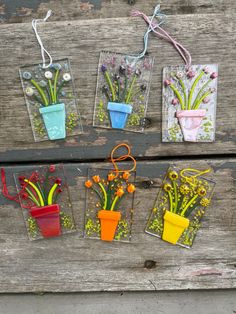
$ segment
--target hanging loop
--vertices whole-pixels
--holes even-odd
[[[119,173],[126,172],[130,172],[135,171],[136,167],[136,160],[131,154],[131,150],[129,145],[125,143],[120,143],[122,144],[119,144],[112,149],[110,157],[112,163],[114,167],[114,170],[116,174],[116,178],[119,174]],[[117,162],[127,160],[127,159],[131,159],[133,162],[133,167],[129,169],[119,170],[119,166],[118,168]],[[121,148],[125,148],[127,152],[127,153],[118,157],[114,157],[115,152]]]
[[[39,35],[37,29],[37,24],[42,22],[46,22],[48,18],[52,15],[52,10],[48,10],[48,11],[44,19],[33,19],[32,22],[32,27],[35,33],[35,35],[41,50],[42,63],[42,67],[45,69],[50,67],[52,63],[52,58],[50,54],[45,48]],[[46,60],[45,61],[45,56],[46,54],[49,60],[49,64],[47,65],[45,64]]]

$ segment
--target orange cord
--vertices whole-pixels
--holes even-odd
[[[114,147],[111,152],[111,161],[113,165],[115,170],[116,176],[117,177],[119,173],[124,172],[131,172],[135,170],[136,168],[136,160],[131,154],[131,150],[129,145],[125,143],[121,143]],[[118,165],[117,167],[117,162],[127,160],[127,159],[131,159],[133,162],[133,166],[131,169],[119,170]],[[127,152],[126,154],[116,158],[114,158],[114,154],[120,147],[122,147],[126,148]]]

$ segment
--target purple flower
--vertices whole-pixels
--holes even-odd
[[[190,70],[187,74],[188,79],[192,79],[195,75],[195,72],[192,70]]]
[[[169,80],[165,80],[164,83],[165,88],[166,87],[170,85],[171,85],[171,81]]]
[[[172,105],[176,106],[175,105],[179,104],[179,100],[176,98],[172,99],[172,103],[171,101]]]
[[[212,80],[218,77],[218,74],[216,72],[212,72],[214,73],[211,73],[210,77]]]
[[[104,74],[107,70],[107,67],[104,63],[101,67],[101,70]]]

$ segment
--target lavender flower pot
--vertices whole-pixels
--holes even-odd
[[[132,105],[120,103],[110,102],[108,102],[107,110],[109,111],[111,126],[112,128],[121,129],[125,128],[128,116],[132,113],[132,109],[133,109]]]
[[[196,142],[199,129],[201,125],[202,120],[206,114],[206,110],[204,109],[200,109],[196,110],[179,110],[176,112],[176,116],[178,119],[183,135],[185,141]]]
[[[48,136],[50,140],[64,139],[66,136],[65,120],[66,122],[65,104],[63,103],[59,103],[61,104],[50,105],[46,107],[40,108],[39,111],[42,115],[47,132]]]

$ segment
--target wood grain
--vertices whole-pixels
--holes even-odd
[[[205,216],[202,227],[199,231],[191,250],[173,246],[147,234],[143,230],[148,216],[163,176],[171,161],[159,162],[139,162],[137,170],[137,189],[135,197],[135,207],[132,242],[128,244],[115,242],[107,243],[95,240],[81,238],[83,215],[83,210],[85,206],[85,191],[83,185],[88,167],[108,167],[105,163],[66,164],[66,168],[74,210],[75,219],[79,230],[78,234],[73,234],[53,239],[29,242],[27,236],[20,208],[15,204],[0,197],[0,214],[1,218],[0,231],[0,292],[65,292],[88,291],[123,291],[146,290],[207,289],[236,288],[236,232],[235,189],[236,167],[235,159],[226,158],[221,160],[207,161],[188,160],[175,162],[176,166],[183,167],[190,165],[200,169],[205,169],[208,163],[214,171],[211,176],[216,182],[216,188],[212,203]],[[27,168],[27,166],[6,167],[9,183],[12,184],[11,173]]]
[[[24,100],[18,73],[19,67],[27,63],[40,62],[39,49],[32,31],[30,23],[22,24],[1,25],[0,39],[2,43],[0,54],[0,123],[1,127],[0,138],[0,161],[59,160],[74,160],[106,158],[114,144],[121,141],[129,142],[133,148],[134,155],[142,157],[223,154],[235,153],[235,144],[236,134],[235,127],[236,117],[234,113],[236,94],[236,82],[234,72],[236,62],[234,44],[236,37],[235,27],[236,14],[201,14],[199,15],[178,15],[170,16],[166,24],[166,29],[191,51],[194,64],[219,63],[219,77],[216,134],[216,142],[213,146],[205,143],[198,144],[182,143],[173,144],[161,143],[161,92],[162,70],[163,66],[171,64],[182,64],[180,57],[170,45],[154,38],[150,41],[148,52],[155,57],[155,63],[151,87],[148,111],[147,115],[150,120],[150,124],[146,130],[146,134],[136,134],[112,130],[108,131],[92,127],[92,116],[93,112],[99,52],[103,50],[109,50],[117,52],[139,52],[142,48],[142,37],[146,27],[144,22],[137,18],[112,18],[104,20],[92,20],[65,22],[49,22],[44,25],[40,25],[39,31],[46,46],[54,58],[70,57],[76,88],[79,98],[79,109],[81,113],[84,130],[84,134],[73,138],[69,138],[65,141],[34,143],[26,106]]]
[[[153,8],[157,5],[157,0],[118,0],[114,1],[108,0],[65,0],[61,1],[55,0],[33,0],[29,1],[21,0],[17,1],[11,0],[0,0],[0,22],[5,23],[14,23],[31,22],[32,18],[44,17],[47,10],[52,9],[54,13],[52,20],[56,21],[65,20],[91,19],[96,18],[126,17],[129,16],[131,9],[136,8],[143,11],[147,14],[151,15]],[[161,5],[162,10],[166,15],[185,14],[216,14],[236,11],[236,4],[234,0],[218,0],[210,1],[200,0],[196,1],[192,0],[170,0],[168,1],[158,1]],[[130,5],[129,3],[134,3],[134,5]]]

